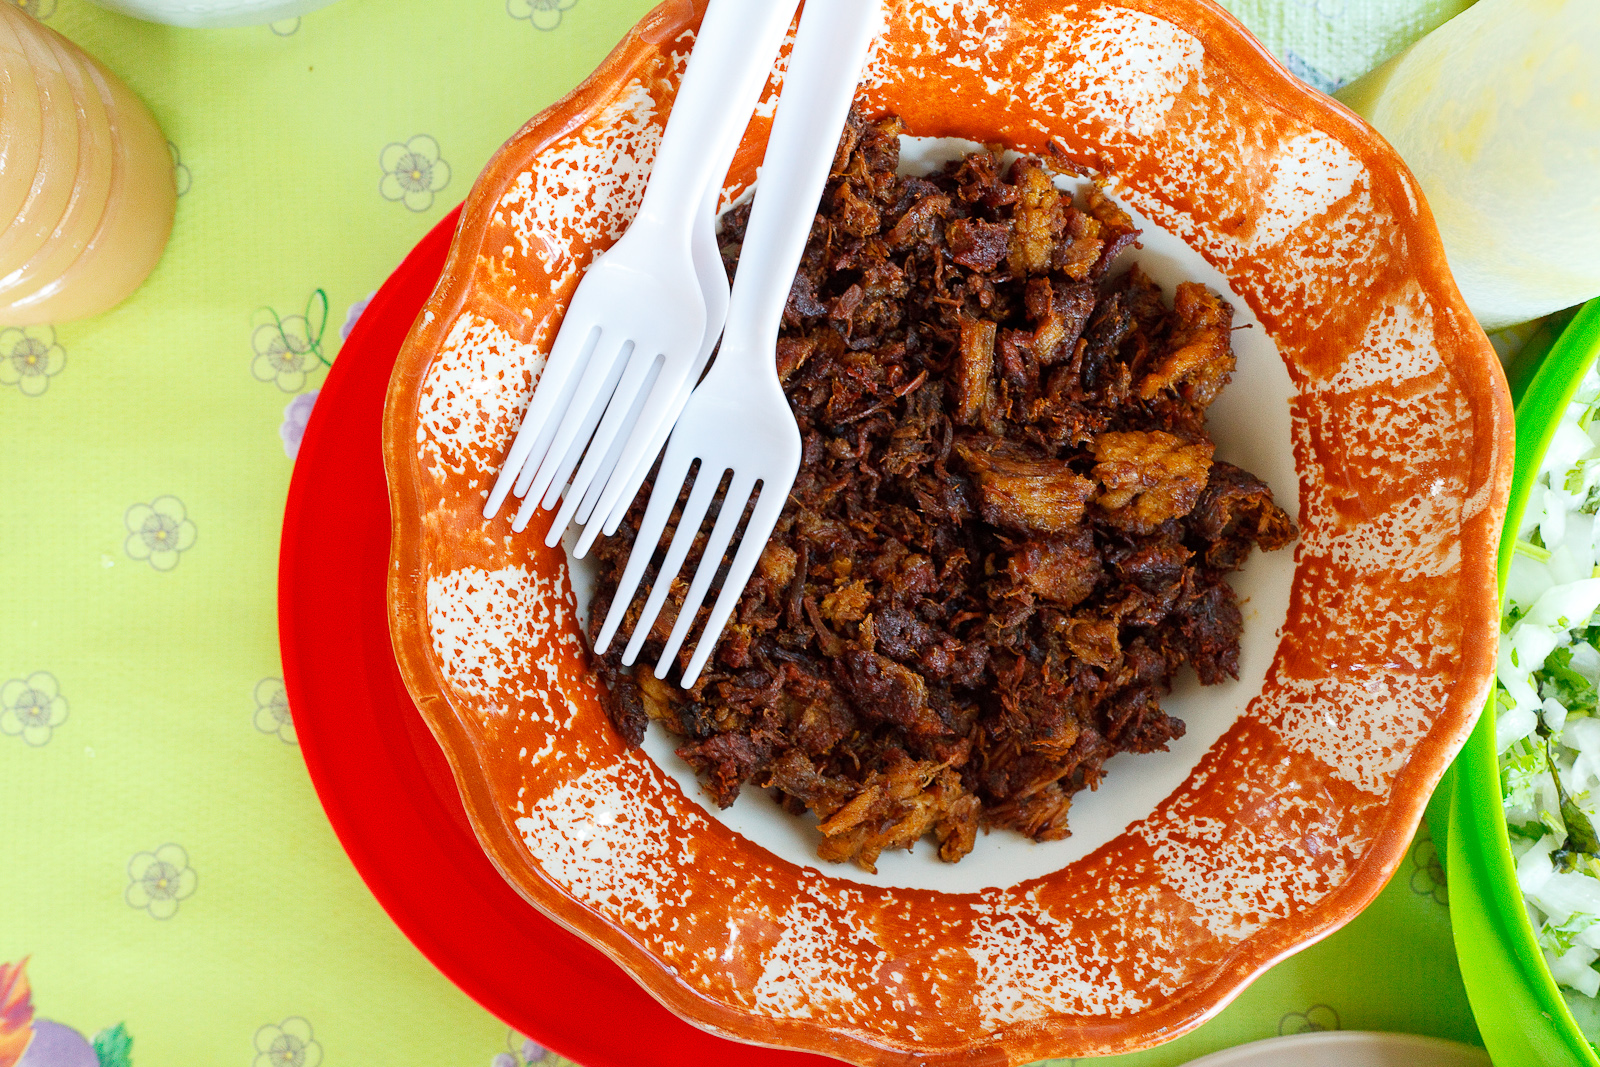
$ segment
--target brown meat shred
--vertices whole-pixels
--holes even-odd
[[[1091,473],[1104,488],[1096,500],[1111,522],[1134,534],[1151,534],[1165,521],[1189,514],[1206,485],[1214,451],[1211,441],[1188,442],[1169,433],[1158,431],[1110,432],[1097,436],[1090,447],[1097,462]]]
[[[1241,617],[1226,575],[1244,565],[1253,548],[1280,549],[1298,533],[1259,478],[1214,457],[1205,412],[1234,371],[1231,306],[1201,284],[1180,283],[1172,307],[1138,266],[1113,274],[1114,260],[1139,237],[1127,213],[1096,185],[1073,201],[1040,160],[977,152],[929,176],[898,175],[900,122],[851,116],[786,310],[775,360],[803,437],[803,463],[785,509],[712,659],[691,691],[621,667],[617,645],[597,663],[607,709],[626,744],[638,745],[649,722],[669,731],[717,804],[731,806],[746,785],[767,790],[791,813],[815,818],[819,857],[874,869],[880,855],[932,836],[941,858],[954,863],[972,850],[979,829],[1006,828],[1038,841],[1066,837],[1073,794],[1100,784],[1104,762],[1119,751],[1155,752],[1185,731],[1160,703],[1185,664],[1207,685],[1237,676]],[[600,542],[596,621],[610,604],[644,512],[648,483],[615,538]],[[685,596],[680,578],[647,641],[642,661],[654,663]],[[724,219],[723,252],[732,273],[748,215],[742,208]],[[640,589],[649,590],[662,559],[658,548]],[[623,631],[630,631],[643,599],[630,604]]]

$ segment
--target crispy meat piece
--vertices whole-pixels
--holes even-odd
[[[824,597],[820,609],[823,617],[834,623],[847,622],[858,622],[864,618],[874,596],[864,581],[858,580],[838,588]]]
[[[820,773],[813,761],[798,749],[790,749],[771,763],[764,787],[777,789],[783,794],[796,799],[815,810],[824,811],[829,815],[837,811],[854,793],[856,786],[847,779],[831,778]]]
[[[1013,164],[1011,178],[1019,193],[1019,202],[1015,213],[1009,249],[1009,262],[1013,274],[1024,275],[1048,270],[1056,241],[1068,225],[1060,193],[1055,187],[1049,173],[1038,160],[1024,158]]]
[[[982,808],[981,801],[976,796],[963,792],[952,800],[945,801],[932,829],[939,846],[939,855],[942,861],[953,863],[970,853],[974,847]]]
[[[962,218],[949,222],[946,227],[946,242],[953,260],[962,266],[981,272],[991,272],[1006,258],[1011,239],[1011,227],[1005,223],[984,221],[980,219]]]
[[[992,825],[1009,827],[1036,841],[1060,840],[1070,836],[1067,818],[1072,795],[1055,782],[1049,782],[1034,792],[1016,797],[990,807],[986,814],[987,821]]]
[[[1090,271],[1101,259],[1105,244],[1101,237],[1104,228],[1092,215],[1074,208],[1067,213],[1067,234],[1052,254],[1051,267],[1073,280],[1081,281],[1089,277]]]
[[[737,732],[715,733],[703,741],[677,748],[677,755],[691,765],[702,778],[716,803],[722,808],[730,807],[737,798],[742,785],[762,766],[764,752],[749,735]]]
[[[985,437],[970,437],[956,442],[955,448],[980,492],[982,518],[992,525],[1029,532],[1064,533],[1074,528],[1083,516],[1085,504],[1094,490],[1093,483],[1075,473],[1067,462],[1041,457],[1025,446]]]
[[[1073,794],[1097,786],[1112,755],[1159,750],[1186,729],[1160,703],[1186,665],[1207,685],[1237,674],[1240,614],[1225,576],[1254,550],[1286,546],[1297,531],[1258,478],[1213,458],[1204,413],[1232,372],[1229,305],[1199,285],[1179,285],[1173,308],[1137,265],[1117,274],[1118,256],[1139,238],[1128,214],[1098,187],[1066,197],[1038,159],[1007,165],[983,150],[928,176],[898,175],[900,122],[850,116],[782,321],[775,363],[801,432],[802,465],[782,514],[708,666],[691,691],[621,665],[619,646],[597,659],[604,705],[625,744],[638,744],[651,723],[668,731],[717,803],[731,805],[746,782],[772,791],[787,813],[814,815],[818,856],[874,869],[882,853],[930,838],[945,862],[971,853],[979,826],[1048,841],[1066,836]],[[594,546],[602,574],[593,607],[604,615],[637,535],[649,491],[640,494],[616,536]],[[644,660],[657,660],[686,592],[681,577],[645,643]],[[749,213],[744,207],[727,214],[721,238],[725,266],[736,269]],[[643,605],[639,597],[624,622],[630,632]],[[656,546],[646,581],[665,560]]]
[[[1202,684],[1212,685],[1238,676],[1238,642],[1242,621],[1233,590],[1219,577],[1209,581],[1200,589],[1187,588],[1176,612],[1182,638],[1188,658]]]
[[[869,201],[858,196],[852,183],[845,180],[836,186],[833,196],[833,217],[840,230],[854,237],[864,237],[878,232],[881,222],[880,213],[877,207]]]
[[[1064,629],[1065,642],[1073,654],[1084,663],[1106,670],[1114,669],[1122,660],[1122,654],[1117,623],[1111,620],[1082,617],[1069,620]]]
[[[1064,537],[1030,540],[1010,557],[1007,566],[1011,578],[1039,599],[1051,601],[1063,608],[1071,608],[1086,599],[1093,591],[1103,573],[1101,557],[1087,528],[1078,527]]]
[[[1086,192],[1085,200],[1089,213],[1102,225],[1104,234],[1113,237],[1136,232],[1131,219],[1125,210],[1104,194],[1102,187],[1098,184],[1094,184]]]
[[[1172,586],[1181,581],[1185,568],[1194,554],[1171,530],[1163,529],[1154,536],[1125,547],[1119,547],[1106,554],[1118,577],[1128,584],[1148,592],[1155,592]]]
[[[1033,352],[1041,364],[1048,365],[1063,361],[1071,356],[1095,306],[1096,294],[1093,286],[1086,283],[1053,284],[1048,277],[1030,279],[1026,292],[1029,314],[1037,323],[1032,340]]]
[[[924,197],[902,215],[885,239],[891,251],[902,251],[914,243],[926,240],[935,230],[939,222],[951,212],[950,197],[941,193],[935,193]]]
[[[956,382],[956,421],[963,425],[975,425],[980,414],[990,401],[995,342],[997,325],[993,320],[978,320],[964,315],[960,321],[960,344]]]
[[[1111,522],[1132,533],[1149,534],[1167,520],[1189,514],[1206,484],[1215,448],[1209,441],[1189,443],[1162,430],[1102,433],[1091,443],[1096,463],[1092,474],[1104,489],[1095,500]]]
[[[929,704],[928,686],[921,674],[881,655],[861,649],[849,649],[837,660],[839,684],[858,709],[868,717],[886,721],[913,734],[932,735],[947,734],[950,730]]]
[[[850,736],[857,726],[857,720],[841,696],[830,691],[808,703],[792,723],[789,734],[797,747],[808,754],[820,756],[828,752],[840,741]]]
[[[610,664],[602,662],[597,670],[601,683],[602,704],[616,729],[629,747],[636,747],[642,743],[648,720],[637,684],[631,676],[623,675]]]
[[[786,588],[793,579],[798,558],[795,549],[781,541],[773,540],[765,547],[757,565],[758,573],[775,588]]]
[[[1220,570],[1231,571],[1240,567],[1254,545],[1271,552],[1292,543],[1298,532],[1293,520],[1274,501],[1268,487],[1253,475],[1231,464],[1217,460],[1213,465],[1206,485],[1187,521],[1189,528],[1210,545],[1206,554],[1207,563]]]
[[[1228,381],[1236,364],[1231,347],[1233,307],[1199,283],[1183,282],[1177,288],[1174,311],[1178,319],[1178,330],[1171,339],[1167,353],[1156,367],[1139,382],[1138,392],[1142,399],[1150,400],[1165,390],[1177,391],[1184,401],[1200,408],[1209,407]]]
[[[952,863],[971,849],[977,826],[968,826],[974,815],[959,776],[935,763],[912,761],[900,755],[886,770],[872,772],[860,792],[817,827],[824,839],[819,849],[820,857],[838,862],[852,861],[869,872],[876,873],[876,861],[885,850],[907,849],[932,830],[940,839],[941,855],[948,849]]]

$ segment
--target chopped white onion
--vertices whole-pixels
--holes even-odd
[[[1600,682],[1600,651],[1586,639],[1600,603],[1600,524],[1594,515],[1600,504],[1600,419],[1587,418],[1600,397],[1600,374],[1591,366],[1557,428],[1518,528],[1519,545],[1509,567],[1506,585],[1506,624],[1497,659],[1496,737],[1505,788],[1504,804],[1519,881],[1549,967],[1592,1041],[1600,1036],[1600,979],[1600,857],[1580,853],[1584,838],[1570,829],[1566,820],[1585,818],[1600,828],[1600,721],[1595,712],[1595,688]],[[1548,658],[1559,649],[1567,651],[1563,661],[1582,681],[1556,669]]]

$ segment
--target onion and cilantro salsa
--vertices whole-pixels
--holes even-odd
[[[1590,1041],[1600,1030],[1600,842],[1600,716],[1597,711],[1600,677],[1600,569],[1597,565],[1596,516],[1600,502],[1600,377],[1590,368],[1554,435],[1522,521],[1508,578],[1497,669],[1497,735],[1505,809],[1519,880],[1545,959]]]

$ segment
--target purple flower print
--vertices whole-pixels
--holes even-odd
[[[537,1042],[512,1029],[508,1034],[506,1043],[507,1051],[498,1053],[490,1060],[490,1067],[556,1067],[577,1067],[569,1061],[547,1050]]]
[[[346,319],[340,328],[341,342],[347,341],[358,320],[376,295],[376,291],[372,291],[365,297],[351,305],[347,312]]]
[[[285,453],[292,461],[296,458],[312,409],[321,390],[312,390],[293,398],[284,410],[284,419],[279,431]]]

